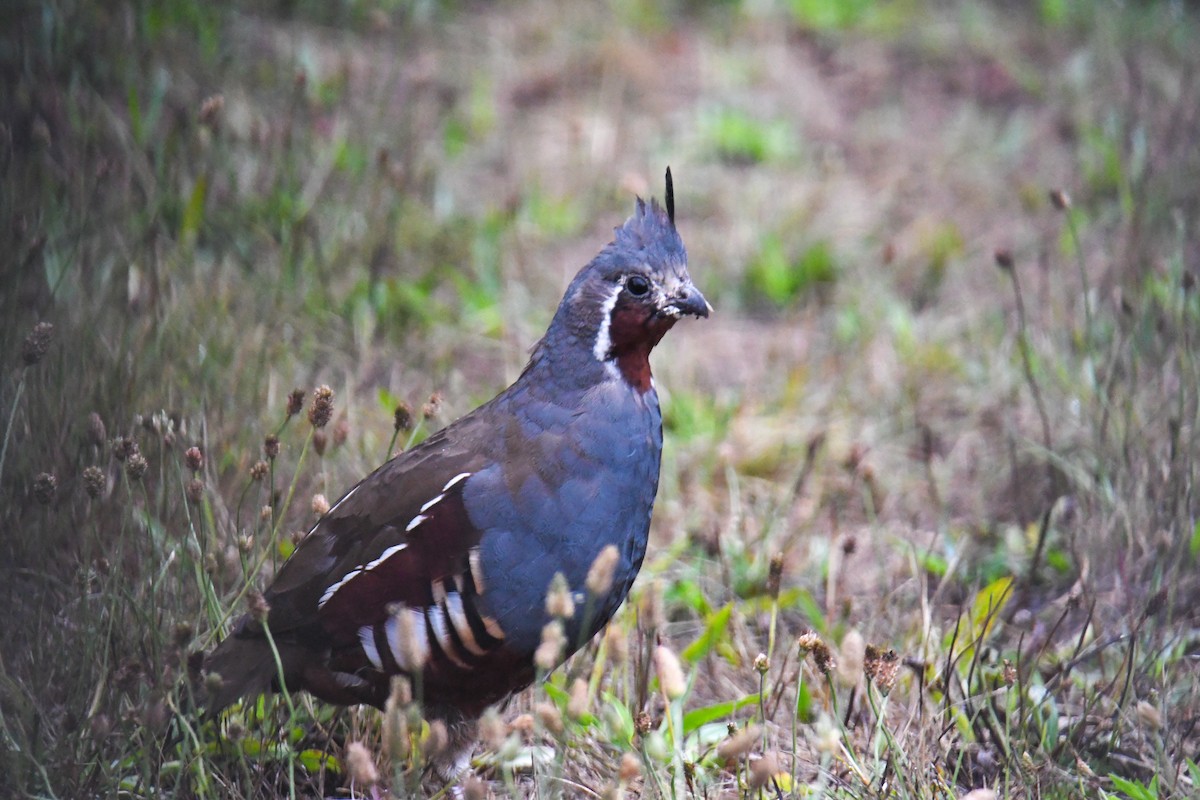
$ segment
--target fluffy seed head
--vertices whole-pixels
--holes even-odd
[[[734,733],[718,745],[717,754],[719,758],[725,761],[731,761],[738,760],[748,755],[761,740],[762,732],[761,726],[752,724]]]
[[[641,774],[641,763],[639,758],[632,753],[627,752],[622,755],[618,777],[622,784],[626,784],[638,778]]]
[[[378,782],[379,775],[370,752],[361,742],[356,741],[348,744],[345,753],[345,759],[352,782],[360,786],[371,786]]]
[[[479,739],[490,749],[494,751],[499,750],[504,744],[508,736],[508,728],[494,708],[489,708],[480,719],[478,725],[478,731]]]
[[[250,470],[250,476],[252,480],[257,481],[263,480],[269,472],[269,466],[265,460],[257,460],[252,466]]]
[[[334,391],[328,386],[324,384],[316,388],[308,413],[308,418],[313,427],[317,429],[325,428],[332,416]]]
[[[605,631],[605,643],[609,659],[613,664],[618,666],[628,662],[628,641],[622,628],[617,624],[610,624]]]
[[[575,613],[575,605],[568,584],[562,573],[556,573],[551,582],[546,598],[546,611],[550,616],[565,619],[573,617]]]
[[[672,650],[664,645],[657,645],[654,652],[654,663],[659,679],[661,689],[668,700],[674,700],[683,696],[687,689],[687,682],[678,658]]]
[[[21,358],[24,365],[31,366],[42,360],[48,350],[53,338],[54,326],[50,323],[42,321],[36,324],[24,340],[21,347]]]
[[[609,544],[602,549],[593,562],[588,572],[585,584],[587,589],[593,596],[600,597],[608,594],[612,587],[615,571],[619,558],[619,551],[615,545]]]
[[[535,711],[539,720],[544,727],[553,734],[557,736],[562,734],[564,730],[564,726],[561,714],[556,706],[550,702],[544,702],[536,704]]]
[[[588,687],[586,682],[580,678],[576,678],[571,685],[570,695],[567,707],[567,712],[568,716],[575,720],[579,720],[588,710]]]
[[[203,455],[201,449],[197,446],[191,446],[185,452],[185,464],[189,470],[194,473],[199,471],[203,466]]]
[[[760,652],[756,657],[753,663],[753,669],[761,675],[765,675],[770,670],[770,660],[766,654]]]
[[[561,621],[556,619],[544,626],[541,637],[541,642],[535,652],[534,661],[537,667],[542,670],[548,672],[553,669],[560,663],[566,642],[565,632]]]
[[[761,789],[767,786],[780,771],[776,753],[770,752],[765,754],[751,764],[750,771],[749,785],[751,789]]]
[[[324,494],[317,493],[312,497],[312,510],[315,515],[319,516],[323,516],[329,511],[330,505]]]
[[[855,686],[864,670],[866,643],[861,633],[852,628],[844,637],[840,647],[840,657],[837,669],[837,677],[840,685],[847,687]]]

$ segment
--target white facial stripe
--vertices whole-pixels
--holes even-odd
[[[405,531],[410,532],[423,522],[429,518],[424,515],[419,514],[410,521],[406,527]]]
[[[361,645],[369,661],[378,669],[382,669],[382,661],[375,643],[375,634],[373,626],[362,626],[358,632],[358,637]]]
[[[443,488],[443,493],[448,492],[453,486],[469,477],[473,473],[464,472],[457,475],[448,481]]]
[[[444,499],[444,494],[440,494],[426,502],[421,508],[419,512],[423,514],[443,499]]]
[[[478,645],[466,616],[461,597],[458,593],[450,593],[445,596],[445,606],[452,626],[466,650],[475,655],[485,655],[486,651]]]
[[[611,315],[620,294],[624,287],[625,279],[623,276],[612,289],[610,294],[605,300],[601,307],[601,313],[599,327],[593,349],[593,353],[597,361],[604,362],[608,361],[612,347],[612,343],[610,333]]]

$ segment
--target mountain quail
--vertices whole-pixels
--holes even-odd
[[[667,169],[665,207],[637,199],[635,214],[616,230],[614,239],[571,281],[551,323],[518,380],[492,400],[379,467],[350,490],[315,524],[263,594],[269,608],[265,616],[288,691],[305,690],[330,703],[384,706],[395,674],[412,677],[428,718],[446,722],[454,746],[434,765],[447,781],[466,768],[473,740],[475,720],[491,705],[529,685],[536,678],[535,655],[551,617],[546,600],[551,584],[566,582],[575,610],[563,623],[559,664],[606,624],[627,595],[644,559],[660,467],[663,421],[649,363],[650,351],[682,316],[707,317],[711,308],[688,274],[685,248],[675,227],[672,176]],[[280,689],[278,667],[261,619],[247,615],[209,657],[205,670],[221,677],[207,704],[211,715],[243,696]],[[586,580],[598,556],[611,568],[612,581]]]

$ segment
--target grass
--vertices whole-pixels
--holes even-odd
[[[1170,3],[993,5],[680,3],[667,6],[460,7],[450,4],[55,3],[6,8],[0,62],[0,320],[0,557],[6,618],[0,632],[0,793],[17,797],[140,796],[254,797],[418,795],[425,758],[445,741],[399,686],[386,713],[327,707],[302,694],[244,704],[216,725],[193,712],[196,667],[328,501],[387,456],[491,396],[517,374],[567,281],[671,163],[694,276],[718,314],[671,334],[655,358],[668,435],[650,556],[629,601],[605,635],[483,724],[468,796],[963,797],[1185,798],[1197,791],[1197,422],[1197,118],[1195,12]],[[334,418],[318,430],[288,394],[326,384],[334,390]]]

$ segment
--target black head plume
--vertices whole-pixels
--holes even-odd
[[[665,176],[665,201],[667,213],[672,227],[675,227],[675,213],[673,183],[670,167],[667,166]]]

